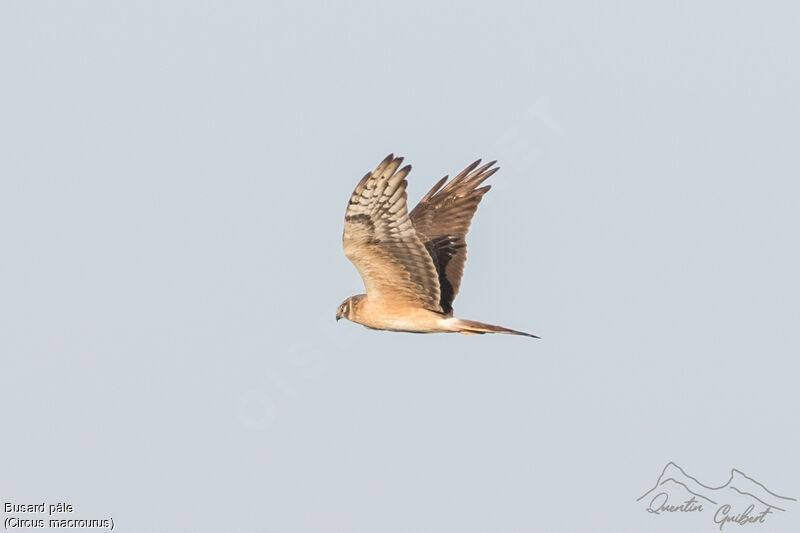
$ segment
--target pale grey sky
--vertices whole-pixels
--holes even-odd
[[[798,362],[800,115],[799,9],[792,3],[696,2],[394,3],[144,1],[130,2],[4,2],[0,8],[0,403],[3,407],[0,499],[21,503],[69,501],[75,518],[114,518],[117,531],[301,532],[719,531],[709,516],[651,516],[635,499],[652,487],[665,464],[671,460],[708,485],[722,485],[736,467],[779,494],[800,498]],[[501,164],[468,236],[470,254],[455,314],[537,333],[543,340],[501,336],[418,335],[377,332],[333,319],[340,300],[363,290],[358,274],[341,252],[342,216],[356,181],[390,152],[406,156],[412,205],[442,174],[454,174],[479,156]],[[800,505],[795,505],[752,531],[798,531]]]

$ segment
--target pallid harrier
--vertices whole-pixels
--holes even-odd
[[[478,168],[480,160],[473,163],[442,188],[447,180],[447,175],[436,183],[409,215],[407,206],[406,177],[412,168],[409,164],[398,171],[403,159],[389,154],[373,172],[366,174],[356,187],[350,198],[345,217],[343,244],[345,254],[358,270],[363,280],[367,293],[350,297],[340,304],[336,316],[337,320],[344,318],[374,329],[421,333],[456,332],[467,334],[500,333],[538,337],[534,335],[497,326],[453,317],[452,303],[459,289],[466,256],[466,236],[473,216],[483,196],[492,186],[477,187],[498,170],[493,161]]]

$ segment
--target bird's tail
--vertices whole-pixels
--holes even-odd
[[[497,333],[519,335],[535,338],[541,338],[537,336],[529,333],[510,329],[503,327],[479,322],[475,321],[455,318],[449,318],[448,322],[452,330],[464,334],[474,334]]]

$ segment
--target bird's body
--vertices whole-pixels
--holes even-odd
[[[436,312],[419,307],[411,306],[400,306],[385,302],[379,299],[371,300],[364,295],[359,295],[364,297],[355,301],[351,308],[352,310],[346,318],[372,329],[410,332],[419,333],[432,333],[441,331],[448,317]]]
[[[406,203],[406,177],[412,167],[408,166],[398,170],[403,159],[389,155],[374,171],[364,176],[352,194],[345,217],[343,240],[345,254],[357,267],[368,293],[347,298],[337,310],[337,319],[344,318],[374,329],[420,333],[457,332],[466,334],[481,333],[505,333],[537,337],[530,334],[488,324],[452,317],[452,302],[459,289],[466,255],[465,237],[478,204],[490,186],[477,187],[498,170],[492,162],[477,168],[480,161],[474,163],[445,185],[447,177],[439,181],[409,215]]]

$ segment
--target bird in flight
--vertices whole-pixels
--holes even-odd
[[[490,185],[478,187],[499,169],[494,161],[480,166],[480,160],[476,161],[447,183],[448,175],[438,181],[409,214],[407,205],[406,178],[411,169],[410,165],[400,168],[403,158],[390,154],[374,170],[363,177],[351,195],[345,216],[343,244],[345,254],[358,270],[366,288],[366,293],[350,297],[340,304],[336,316],[337,320],[344,318],[373,329],[420,333],[457,332],[465,334],[503,333],[539,338],[535,335],[498,326],[454,317],[452,304],[460,286],[466,255],[466,236],[473,216],[484,194],[490,190]]]

